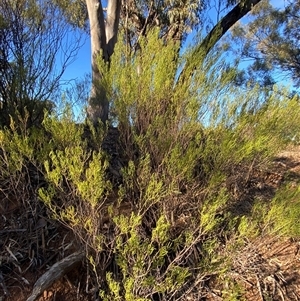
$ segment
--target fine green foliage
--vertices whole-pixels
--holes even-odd
[[[218,55],[214,54],[208,59],[193,57],[203,63],[202,68],[194,72],[193,76],[180,85],[176,76],[181,63],[174,60],[179,46],[173,43],[166,44],[157,38],[157,33],[153,32],[146,40],[141,39],[141,49],[134,55],[129,55],[118,45],[109,69],[105,74],[103,81],[108,94],[113,99],[112,103],[114,122],[118,124],[121,131],[121,140],[129,160],[128,166],[123,168],[123,183],[119,188],[119,204],[129,199],[139,213],[125,219],[113,219],[118,229],[127,239],[117,240],[118,265],[122,272],[122,284],[127,300],[138,300],[139,296],[147,296],[141,281],[137,289],[135,280],[144,275],[144,279],[156,279],[151,272],[151,267],[156,264],[156,259],[163,260],[168,269],[173,270],[172,261],[160,256],[153,248],[150,236],[143,236],[144,223],[148,223],[147,214],[158,224],[162,217],[166,218],[165,227],[175,228],[182,226],[176,238],[168,239],[159,245],[161,251],[171,255],[174,251],[169,245],[170,240],[176,243],[177,254],[188,253],[199,276],[211,273],[224,273],[230,264],[217,251],[221,246],[216,234],[222,230],[242,242],[245,237],[253,238],[261,233],[261,223],[268,224],[261,207],[254,207],[251,216],[233,217],[227,209],[229,205],[234,206],[230,193],[224,186],[227,177],[231,176],[238,166],[262,165],[267,163],[299,129],[298,117],[299,107],[296,98],[289,98],[288,94],[276,87],[268,94],[262,94],[258,86],[245,91],[233,85],[236,71],[218,60]],[[192,281],[194,274],[189,269],[181,271],[183,283]],[[121,296],[121,286],[117,291],[115,281],[109,276],[114,296]],[[293,235],[292,218],[290,214],[287,218],[290,222],[283,233]],[[147,291],[157,291],[167,300],[170,292],[158,290],[153,287]],[[166,277],[163,287],[168,288],[168,282],[173,290],[180,291],[179,287],[172,286]],[[226,294],[229,299],[236,295],[239,290],[234,286],[231,293]],[[186,53],[186,60],[190,59],[193,54],[192,50]],[[275,219],[273,214],[271,209],[269,219]],[[196,250],[193,256],[188,252],[192,249]],[[206,241],[199,247],[201,240]],[[277,213],[275,202],[273,208]],[[165,237],[162,231],[161,238]],[[238,230],[234,235],[234,229]]]
[[[153,228],[151,237],[143,238],[139,232],[141,229],[142,216],[132,213],[129,217],[121,216],[113,218],[118,230],[119,234],[117,238],[115,250],[117,255],[116,261],[121,270],[125,300],[149,300],[154,293],[159,293],[164,294],[169,292],[173,292],[180,288],[185,282],[189,274],[188,269],[183,267],[178,266],[175,262],[169,265],[167,269],[162,268],[166,261],[166,256],[171,252],[172,248],[169,233],[170,225],[162,215],[158,220],[156,227]],[[108,272],[107,277],[111,292],[109,296],[106,296],[107,300],[114,298],[122,300],[122,292],[118,283],[113,279],[111,274]],[[144,298],[139,298],[139,296],[144,296]],[[100,293],[105,296],[104,292]]]
[[[299,220],[300,208],[299,187],[295,187],[294,185],[287,185],[287,186],[278,191],[276,195],[272,201],[265,217],[265,223],[268,228],[268,233],[292,237],[299,237],[300,233]]]
[[[280,189],[273,198],[270,203],[262,203],[261,200],[257,200],[253,206],[250,217],[243,216],[239,224],[238,230],[240,238],[254,238],[260,235],[275,235],[293,237],[299,237],[299,188],[292,184],[288,184]]]
[[[123,291],[128,300],[136,300],[150,292],[160,293],[166,299],[179,289],[166,278],[162,285],[167,290],[161,291],[153,286],[144,288],[141,281],[137,288],[135,280],[143,276],[147,284],[152,283],[147,277],[157,284],[162,277],[153,276],[151,267],[162,260],[167,269],[173,270],[173,262],[168,259],[175,249],[178,254],[186,252],[199,274],[212,273],[225,273],[229,263],[216,252],[221,246],[216,234],[222,230],[229,235],[237,236],[237,242],[245,237],[254,237],[260,233],[260,224],[254,220],[258,217],[253,206],[253,217],[234,217],[226,211],[229,205],[234,206],[229,192],[223,187],[227,177],[232,175],[238,166],[248,166],[254,163],[259,165],[264,164],[283,146],[291,136],[299,131],[298,117],[299,107],[296,99],[290,99],[287,93],[276,88],[268,94],[262,94],[258,86],[245,91],[234,86],[235,70],[218,61],[218,55],[214,54],[208,59],[193,57],[203,63],[202,68],[194,72],[193,76],[180,85],[176,76],[181,63],[174,60],[179,46],[173,43],[166,44],[157,38],[157,33],[153,32],[146,40],[140,39],[141,49],[134,55],[128,55],[118,44],[109,71],[107,68],[102,82],[112,101],[114,123],[118,124],[121,131],[121,140],[129,160],[128,166],[123,168],[123,182],[118,191],[118,205],[129,200],[137,211],[137,215],[113,219],[119,232],[128,239],[117,240],[117,263],[123,275],[113,279],[109,276],[111,290],[110,297],[120,298]],[[152,222],[156,221],[156,227],[163,216],[166,220],[164,227],[181,228],[175,239],[171,237],[160,244],[160,252],[166,252],[166,257],[158,254],[151,243],[151,238],[142,234],[149,220],[149,214]],[[182,283],[192,281],[194,275],[189,269],[180,271]],[[193,54],[192,50],[186,53],[186,60],[190,59]],[[176,248],[170,247],[169,242],[176,243]],[[235,295],[235,287],[227,297]],[[193,257],[188,250],[196,250]],[[152,235],[157,231],[152,225]],[[117,286],[118,280],[122,282],[122,286]],[[199,247],[201,240],[206,241]],[[168,292],[169,283],[172,288]],[[233,229],[238,229],[235,235]],[[162,231],[161,238],[165,237]]]
[[[300,111],[297,101],[275,87],[269,94],[261,93],[258,87],[244,91],[234,85],[235,70],[225,65],[216,54],[206,59],[194,57],[192,49],[186,52],[184,59],[198,59],[203,62],[202,67],[183,83],[179,83],[177,76],[182,63],[173,59],[179,49],[173,42],[167,43],[157,38],[157,32],[153,32],[147,39],[140,39],[141,49],[135,54],[128,55],[118,44],[109,69],[105,74],[102,83],[110,98],[113,111],[112,122],[119,130],[120,158],[114,159],[108,148],[104,148],[110,128],[95,128],[89,123],[76,125],[71,109],[67,106],[60,117],[46,114],[41,127],[28,129],[25,123],[11,123],[11,127],[0,131],[0,193],[4,195],[12,186],[25,185],[33,165],[43,180],[29,190],[50,214],[49,218],[54,218],[69,228],[87,252],[87,261],[95,286],[99,287],[99,296],[104,300],[144,301],[149,300],[185,300],[189,293],[196,294],[199,299],[205,296],[204,287],[212,277],[223,288],[222,297],[226,300],[242,299],[243,288],[230,277],[233,256],[239,253],[245,242],[264,235],[277,235],[299,237],[299,189],[286,183],[275,196],[267,201],[254,197],[250,201],[243,199],[252,170],[267,167],[272,158],[299,130],[298,118]],[[111,175],[112,165],[120,164],[120,177],[116,179]],[[236,210],[246,200],[251,205],[247,211]],[[236,179],[233,186],[228,184],[232,178]],[[243,185],[244,191],[240,192],[238,187]]]
[[[106,179],[106,170],[108,166],[108,162],[105,154],[101,151],[93,151],[88,149],[87,142],[83,137],[84,131],[84,125],[78,125],[72,121],[72,115],[67,108],[64,116],[59,119],[55,117],[46,117],[43,123],[46,130],[50,133],[52,148],[49,152],[48,159],[44,161],[45,177],[49,186],[39,189],[39,196],[51,210],[53,217],[61,221],[70,227],[81,236],[83,240],[96,250],[101,249],[101,243],[102,237],[99,231],[100,215],[100,209],[107,200],[107,198],[112,188],[110,181]],[[93,129],[90,131],[96,135]]]

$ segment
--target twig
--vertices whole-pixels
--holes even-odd
[[[8,296],[9,294],[9,293],[5,284],[3,274],[2,276],[2,272],[0,272],[0,284],[4,292],[4,295]]]
[[[255,158],[254,158],[249,168],[246,178],[245,183],[247,184],[250,178],[251,173],[253,169],[255,161]]]
[[[26,229],[4,229],[6,230],[1,230],[0,233],[0,235],[3,234],[17,232],[25,232],[28,230]]]
[[[257,282],[257,286],[259,293],[261,301],[265,301],[264,300],[262,292],[260,282],[258,276],[256,275]]]

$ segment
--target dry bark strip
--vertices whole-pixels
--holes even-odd
[[[84,259],[84,253],[82,252],[76,252],[56,263],[36,281],[31,294],[28,298],[27,301],[34,301],[46,290],[57,280],[58,280],[70,271]]]

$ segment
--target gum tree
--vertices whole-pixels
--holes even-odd
[[[119,19],[125,33],[125,41],[130,49],[136,50],[140,36],[147,36],[147,32],[154,27],[158,27],[161,33],[161,37],[178,41],[182,44],[188,31],[196,26],[200,27],[204,27],[204,19],[208,2],[202,1],[133,1],[108,0],[106,12],[103,8],[101,1],[93,0],[86,0],[87,4],[90,26],[92,53],[92,68],[93,80],[90,100],[89,105],[89,118],[94,122],[99,118],[104,122],[108,120],[109,108],[109,102],[101,85],[101,70],[98,69],[95,58],[102,50],[102,59],[108,62],[113,50],[118,32]],[[227,12],[210,30],[207,35],[195,50],[195,55],[207,55],[214,46],[236,22],[246,15],[261,0],[248,0],[239,2],[231,1],[226,2]],[[185,76],[190,75],[197,66],[191,61],[187,61],[181,73],[180,80],[184,80]]]
[[[141,1],[133,0],[109,0],[105,1],[93,0],[78,0],[70,2],[66,0],[54,0],[62,9],[65,15],[69,15],[71,22],[83,25],[88,20],[91,43],[92,69],[92,84],[88,107],[88,118],[95,124],[99,119],[104,123],[108,120],[109,114],[109,101],[102,83],[102,74],[105,70],[99,70],[98,58],[109,64],[120,29],[122,29],[122,37],[129,52],[135,53],[139,48],[139,41],[142,36],[146,37],[148,32],[156,26],[159,30],[161,39],[178,41],[182,45],[189,31],[195,28],[203,29],[207,26],[206,21],[211,4],[209,1],[184,0],[185,1],[173,0],[167,0],[163,1],[153,0],[145,0]],[[241,1],[223,0],[218,0],[216,6],[221,7],[223,12],[204,38],[195,50],[195,55],[203,56],[203,52],[206,56],[214,46],[238,20],[242,18],[258,4],[261,0],[245,0]],[[194,62],[188,61],[181,72],[180,80],[184,80],[184,76],[190,76],[194,69],[198,67]],[[178,53],[175,59],[180,58]]]
[[[86,0],[86,4],[87,8],[90,25],[91,51],[92,51],[92,84],[88,112],[89,118],[95,123],[99,118],[104,122],[108,120],[109,104],[105,91],[101,85],[101,72],[97,65],[97,57],[101,56],[104,62],[109,62],[110,58],[113,53],[117,38],[121,6],[121,0],[112,0],[108,1],[107,9],[105,14],[106,18],[105,17],[101,1],[97,0]]]

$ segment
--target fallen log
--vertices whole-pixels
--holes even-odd
[[[38,279],[34,285],[31,295],[27,298],[27,301],[34,301],[46,290],[56,281],[63,277],[65,274],[69,272],[84,259],[84,253],[82,252],[76,252],[56,263],[46,272]]]

